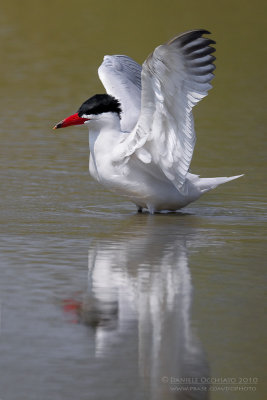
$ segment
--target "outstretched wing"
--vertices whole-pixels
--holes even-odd
[[[143,64],[142,73],[142,88],[141,113],[136,127],[120,145],[120,155],[127,159],[134,154],[144,162],[157,165],[167,178],[181,191],[191,162],[196,138],[192,110],[193,106],[207,95],[208,90],[212,87],[210,82],[214,76],[212,72],[215,68],[213,64],[215,58],[212,54],[215,50],[211,45],[214,41],[203,37],[201,35],[211,33],[205,30],[196,30],[187,32],[156,48]]]
[[[141,66],[128,56],[122,55],[106,55],[98,71],[99,77],[105,88],[107,93],[113,96],[119,100],[122,106],[121,125],[123,131],[131,132],[137,123],[140,114],[141,106]]]

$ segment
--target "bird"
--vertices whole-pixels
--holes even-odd
[[[215,188],[219,185],[236,179],[244,175],[225,177],[202,178],[189,170],[196,140],[192,110],[195,105],[208,94],[214,74],[215,64],[214,47],[215,41],[205,36],[211,33],[204,29],[196,29],[182,33],[164,44],[160,45],[147,57],[142,66],[126,55],[106,55],[98,70],[99,77],[107,93],[93,95],[81,105],[76,113],[64,119],[55,125],[53,130],[74,125],[89,125],[89,147],[90,151],[89,170],[92,177],[105,187],[135,204],[138,212],[147,211],[151,214],[164,211],[175,211],[198,199],[203,194]]]

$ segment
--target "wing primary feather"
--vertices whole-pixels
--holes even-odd
[[[204,34],[210,34],[210,32],[206,30],[202,29],[200,29],[196,30],[188,31],[176,37],[175,37],[167,43],[168,45],[173,43],[179,40],[180,46],[182,47],[189,43],[198,38]]]
[[[216,57],[210,54],[204,57],[202,57],[193,61],[191,65],[201,67],[206,66],[211,64],[215,61]]]
[[[202,40],[200,43],[190,46],[183,47],[183,51],[186,55],[205,48],[211,44],[216,44],[216,42],[210,39],[207,39],[203,38],[203,42]]]
[[[185,56],[188,60],[192,60],[203,57],[212,53],[215,52],[215,48],[211,47],[206,47],[199,50],[197,50],[191,53],[191,52]]]
[[[190,67],[189,69],[192,73],[193,74],[197,76],[204,75],[211,73],[216,69],[216,66],[213,64],[211,64],[204,67],[194,66]]]

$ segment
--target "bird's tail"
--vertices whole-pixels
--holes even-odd
[[[199,178],[195,183],[202,193],[208,192],[209,191],[224,183],[228,182],[243,176],[244,174],[241,175],[229,177],[225,177],[205,178]]]

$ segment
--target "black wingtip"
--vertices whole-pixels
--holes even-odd
[[[203,35],[205,34],[209,34],[211,33],[207,30],[203,29],[197,29],[199,30],[194,30],[186,32],[180,36],[180,42],[182,46],[184,46],[193,41],[199,38]]]
[[[203,29],[197,29],[193,30],[187,31],[177,36],[172,39],[167,43],[168,45],[171,44],[178,39],[181,46],[184,46],[194,40],[199,38],[200,37],[205,34],[211,34],[211,32],[207,30]]]

